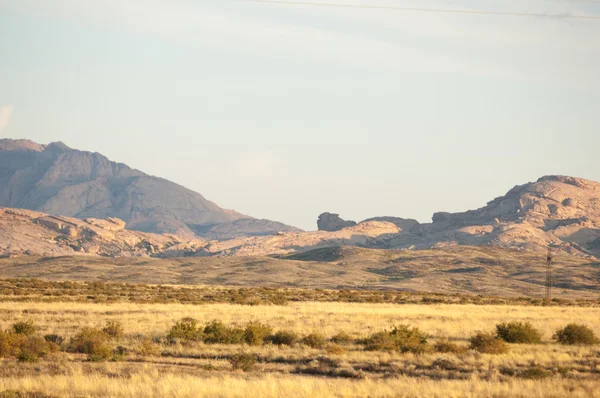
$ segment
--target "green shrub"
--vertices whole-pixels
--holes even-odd
[[[503,340],[499,338],[493,333],[487,333],[479,332],[470,338],[470,348],[482,353],[495,354],[500,354],[508,352],[508,347],[507,343]]]
[[[121,323],[117,321],[108,321],[106,325],[102,330],[108,337],[110,339],[119,339],[123,337],[124,332],[123,327]]]
[[[204,327],[204,335],[203,339],[206,344],[242,344],[244,337],[244,330],[239,328],[226,326],[221,321],[213,320]]]
[[[171,340],[173,339],[192,340],[198,341],[203,339],[203,332],[198,326],[198,322],[195,318],[187,317],[180,320],[173,325],[168,333],[167,338]]]
[[[354,338],[350,335],[344,332],[340,332],[334,336],[330,339],[332,341],[331,342],[342,345],[348,345],[353,343],[354,342]]]
[[[245,331],[244,329],[243,339],[246,344],[253,345],[261,345],[265,340],[272,333],[272,329],[270,326],[263,324],[259,322],[251,322],[246,325]]]
[[[508,323],[503,323],[496,325],[496,334],[498,338],[500,338],[509,343],[536,344],[541,343],[541,333],[528,322],[510,322]]]
[[[29,320],[27,321],[23,321],[15,323],[12,328],[15,334],[19,334],[23,335],[30,336],[34,334],[36,329],[34,324],[33,321]]]
[[[588,327],[584,325],[572,323],[561,329],[557,330],[553,337],[559,343],[565,345],[590,345],[597,344],[599,341],[592,330]]]
[[[305,336],[301,339],[301,343],[312,348],[314,348],[319,349],[324,347],[325,345],[325,339],[323,335],[319,333],[314,332]]]
[[[229,361],[231,364],[233,369],[236,370],[240,369],[246,372],[251,371],[255,366],[258,360],[257,355],[249,353],[239,353],[230,357]]]
[[[429,348],[427,340],[428,336],[419,329],[415,327],[413,328],[407,325],[400,325],[395,327],[392,331],[385,331],[376,333],[370,336],[361,342],[367,350],[398,351],[404,353],[409,352],[419,354],[426,352]]]
[[[298,342],[299,337],[296,333],[292,331],[280,330],[273,335],[269,336],[267,340],[274,344],[279,345],[286,345],[291,346]]]

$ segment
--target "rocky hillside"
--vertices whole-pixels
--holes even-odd
[[[22,255],[49,257],[56,257],[70,255],[102,256],[109,257],[129,257],[133,256],[146,257],[183,257],[191,254],[199,255],[208,242],[201,239],[190,239],[170,234],[163,235],[126,230],[122,219],[108,218],[103,220],[89,218],[84,220],[61,216],[54,216],[34,211],[19,209],[0,208],[0,257],[16,257]]]
[[[149,175],[120,163],[113,162],[100,154],[72,149],[61,143],[42,145],[26,140],[0,139],[0,206],[28,209],[56,215],[73,217],[82,219],[115,217],[125,221],[128,229],[145,232],[175,234],[191,238],[200,236],[210,239],[223,239],[241,236],[265,235],[280,231],[296,231],[298,229],[268,220],[260,220],[229,210],[223,209],[199,194],[167,180]]]

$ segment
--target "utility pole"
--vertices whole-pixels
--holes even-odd
[[[552,250],[549,246],[547,256],[546,278],[545,291],[545,298],[547,302],[550,302],[552,298],[552,267],[551,269],[552,261]]]

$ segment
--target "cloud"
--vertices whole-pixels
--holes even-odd
[[[14,107],[11,105],[0,105],[0,131],[2,131],[7,125],[8,124],[13,113]]]

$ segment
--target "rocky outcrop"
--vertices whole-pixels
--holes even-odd
[[[0,257],[6,257],[22,255],[31,255],[49,257],[69,255],[90,255],[115,257],[128,256],[177,257],[192,255],[199,255],[207,245],[206,241],[199,239],[190,239],[170,234],[162,235],[125,230],[123,221],[112,217],[104,220],[94,219],[83,220],[61,216],[54,216],[29,210],[0,208]]]
[[[209,238],[227,239],[246,235],[267,235],[281,231],[295,231],[299,229],[266,220],[260,220],[229,210],[223,209],[199,194],[167,180],[149,175],[120,163],[113,162],[100,154],[72,149],[60,142],[47,145],[40,145],[28,140],[16,140],[2,139],[0,143],[0,206],[35,210],[50,214],[85,219],[89,218],[102,219],[114,217],[124,221],[128,229],[156,233],[169,233],[192,238],[200,236],[205,229]],[[240,228],[222,228],[218,234],[211,233],[211,228],[219,229],[219,223],[229,224],[241,220],[248,220],[239,223]],[[248,226],[247,230],[241,226]]]
[[[350,227],[357,225],[356,221],[348,221],[344,220],[337,214],[326,212],[319,215],[317,222],[318,230],[321,231],[338,231],[345,228]]]

